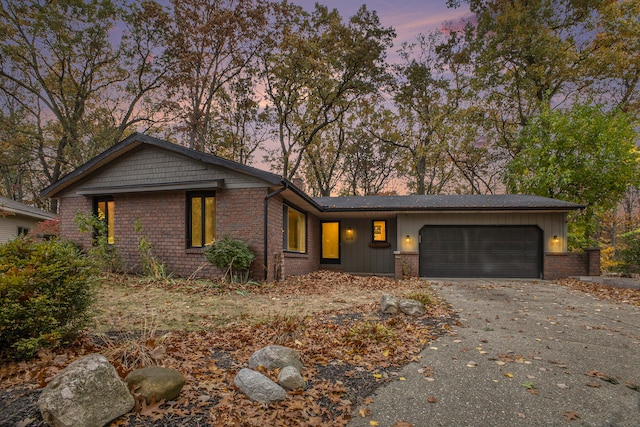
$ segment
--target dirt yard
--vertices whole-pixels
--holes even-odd
[[[303,317],[316,313],[378,303],[383,293],[405,296],[413,292],[430,292],[427,282],[419,280],[396,281],[388,278],[352,276],[325,271],[320,271],[309,275],[291,278],[282,282],[245,285],[182,279],[155,281],[143,277],[110,275],[102,279],[98,288],[98,302],[96,306],[95,331],[103,332],[126,329],[139,330],[153,324],[158,330],[171,331],[191,331],[211,328],[242,320],[260,321],[279,316]]]
[[[55,351],[43,351],[33,361],[0,365],[0,419],[8,425],[41,426],[43,422],[36,405],[41,388],[70,362],[86,354],[98,352],[106,356],[122,376],[139,367],[159,365],[177,369],[187,377],[187,382],[178,400],[127,414],[113,422],[112,426],[181,425],[290,425],[339,426],[348,423],[354,408],[382,383],[398,380],[397,370],[406,363],[420,360],[418,353],[434,339],[448,331],[456,319],[449,305],[432,292],[427,282],[417,279],[401,281],[377,277],[359,277],[327,271],[318,272],[276,283],[237,285],[199,281],[171,280],[155,281],[133,276],[107,275],[100,281],[94,326],[72,347]],[[308,387],[303,392],[290,394],[287,400],[266,406],[252,402],[232,387],[235,373],[246,364],[249,357],[255,350],[274,343],[297,349],[305,366],[304,376]],[[420,317],[380,314],[379,302],[383,292],[427,301],[427,314]]]

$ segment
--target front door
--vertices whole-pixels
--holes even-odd
[[[340,264],[340,223],[336,221],[337,222],[321,222],[322,229],[321,234],[322,234],[321,241],[322,245],[321,252],[322,252],[321,263],[326,264]]]

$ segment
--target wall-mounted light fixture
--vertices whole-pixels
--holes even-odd
[[[353,240],[354,236],[354,231],[352,227],[348,227],[346,230],[345,235],[346,233],[346,240],[350,241]]]
[[[405,240],[408,244],[411,240],[411,239],[410,235],[407,234],[405,238]]]
[[[553,238],[553,243],[558,243],[559,241],[559,239],[557,235],[554,235]]]

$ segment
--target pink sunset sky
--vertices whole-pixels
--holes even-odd
[[[447,9],[446,0],[406,0],[402,1],[392,0],[325,0],[317,2],[326,6],[330,9],[337,9],[345,20],[356,13],[362,4],[366,5],[369,10],[375,10],[380,18],[381,24],[385,27],[392,27],[396,30],[397,36],[394,42],[394,53],[403,42],[413,42],[420,33],[428,33],[440,27],[446,22],[459,22],[464,19],[472,16],[466,3],[456,9]],[[292,3],[300,5],[309,11],[313,10],[316,0],[291,0]]]

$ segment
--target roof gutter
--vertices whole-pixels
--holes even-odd
[[[264,223],[263,227],[264,245],[264,280],[267,280],[268,276],[268,203],[271,198],[285,191],[288,187],[287,181],[283,180],[283,186],[277,190],[274,191],[266,195],[264,199]]]

